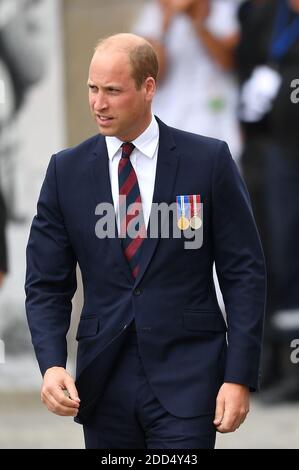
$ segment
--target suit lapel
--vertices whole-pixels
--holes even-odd
[[[156,173],[153,199],[152,203],[172,203],[172,195],[178,167],[179,157],[173,137],[168,127],[157,118],[159,126],[159,146]],[[110,203],[114,208],[111,188],[108,157],[107,149],[104,137],[99,136],[95,149],[90,156],[89,160],[90,166],[90,179],[96,205],[102,202]],[[150,224],[153,217],[153,211],[152,209],[147,233],[147,237],[143,242],[139,273],[135,280],[135,286],[139,283],[145,272],[151,260],[160,238],[161,227],[166,220],[167,215],[164,214],[158,232],[159,236],[156,238],[150,238]],[[114,211],[115,229],[115,234],[114,238],[106,238],[109,244],[115,259],[123,271],[130,283],[134,283],[134,280],[128,263],[124,256],[117,230],[116,218]]]
[[[120,266],[130,283],[134,282],[128,263],[125,258],[118,236],[117,227],[112,195],[109,170],[109,162],[106,144],[104,137],[100,136],[99,135],[95,149],[90,156],[89,160],[90,168],[90,177],[91,185],[94,195],[96,205],[102,202],[108,203],[112,205],[114,214],[115,229],[114,238],[108,238],[106,239],[110,246],[116,261]]]
[[[168,127],[157,118],[159,126],[159,146],[154,191],[152,203],[172,203],[172,196],[178,168],[179,157],[173,137]],[[140,268],[135,282],[135,286],[139,283],[149,264],[156,248],[160,238],[161,228],[166,220],[167,214],[162,218],[158,231],[159,235],[157,238],[150,238],[150,224],[153,217],[153,209],[150,216],[150,220],[147,232],[147,237],[144,241],[142,247],[142,251],[140,263]]]

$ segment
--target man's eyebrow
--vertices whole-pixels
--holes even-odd
[[[102,85],[101,88],[104,89],[112,89],[110,88],[120,89],[118,90],[122,89],[122,86],[115,83],[110,83],[112,84]],[[87,85],[92,86],[99,86],[95,84],[92,80],[88,80],[87,83]]]
[[[110,82],[112,83],[109,83],[105,85],[103,85],[103,88],[121,88],[121,85],[116,83]]]

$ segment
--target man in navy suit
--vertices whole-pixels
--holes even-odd
[[[91,62],[88,81],[90,106],[100,133],[74,148],[57,153],[51,159],[41,191],[36,215],[33,221],[27,249],[26,308],[33,343],[43,377],[42,400],[51,412],[65,416],[75,416],[76,421],[84,425],[86,448],[214,448],[216,432],[232,432],[240,426],[249,410],[249,392],[258,388],[265,291],[264,261],[246,189],[224,142],[170,128],[152,115],[151,109],[158,69],[155,53],[145,39],[129,34],[119,34],[108,38],[98,44]],[[84,304],[77,334],[78,346],[76,384],[65,368],[67,355],[66,336],[70,323],[71,301],[76,289],[76,264],[81,268],[84,290]],[[137,211],[136,237],[119,236],[129,220],[123,214],[122,195],[141,203]],[[217,303],[213,278],[214,262],[226,307],[227,325]],[[151,229],[156,224],[154,206],[162,204],[176,207],[177,211],[164,212],[157,223],[158,235],[153,235]],[[115,230],[103,237],[104,221],[113,218]],[[189,248],[191,235],[199,235],[202,242]],[[176,227],[180,235],[173,229],[164,237],[165,226]],[[112,217],[106,217],[112,207]],[[102,211],[103,203],[108,210]]]

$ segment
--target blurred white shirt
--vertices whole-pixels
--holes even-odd
[[[236,112],[238,96],[236,83],[232,73],[222,70],[210,56],[200,41],[188,16],[184,14],[179,14],[171,22],[169,29],[163,39],[168,55],[168,67],[167,74],[164,79],[159,85],[153,104],[153,111],[167,124],[188,131],[206,135],[228,141],[233,157],[237,158],[241,150],[241,142]],[[217,37],[224,37],[238,32],[237,11],[240,2],[233,0],[211,0],[211,11],[206,23],[207,28]],[[162,13],[158,2],[154,0],[146,4],[133,29],[135,33],[148,38],[161,39],[162,33]]]

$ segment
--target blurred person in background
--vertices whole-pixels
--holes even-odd
[[[299,138],[298,130],[299,114],[299,105],[291,101],[291,84],[294,78],[299,78],[299,0],[278,0],[272,1],[252,0],[246,2],[241,6],[239,14],[241,29],[240,43],[236,55],[236,59],[241,87],[240,114],[245,144],[241,162],[243,173],[251,195],[253,206],[266,255],[268,276],[268,294],[262,386],[270,389],[262,395],[265,402],[272,403],[284,401],[299,400],[299,376],[298,367],[290,361],[290,344],[293,339],[299,337],[299,253],[298,243],[299,223],[299,160],[298,156]]]
[[[18,114],[22,107],[28,90],[43,77],[45,68],[45,57],[41,42],[42,23],[40,7],[44,0],[0,0],[0,77],[4,84],[5,100],[0,109],[0,181],[6,203],[8,220],[21,223],[25,218],[18,212],[17,201],[17,177],[17,159],[20,148],[17,125]]]
[[[0,289],[2,285],[3,284],[5,275],[7,272],[7,255],[6,238],[5,234],[6,220],[6,212],[4,200],[4,199],[0,190]]]
[[[238,123],[236,117],[237,95],[236,85],[232,72],[234,66],[233,53],[239,38],[239,31],[236,13],[238,5],[236,0],[153,0],[147,3],[133,28],[134,32],[147,38],[155,49],[158,56],[160,69],[157,92],[153,104],[153,111],[171,125],[187,131],[207,135],[228,141],[233,157],[238,159],[241,147]]]
[[[265,294],[264,262],[247,192],[225,142],[169,127],[152,114],[151,106],[156,87],[158,63],[154,50],[143,38],[130,34],[118,34],[99,42],[91,61],[88,80],[90,109],[100,133],[75,147],[55,154],[51,159],[41,191],[27,246],[26,310],[35,351],[43,377],[42,400],[50,411],[63,416],[72,416],[84,426],[86,448],[214,448],[216,432],[233,432],[243,423],[249,410],[250,391],[258,388]],[[67,350],[66,337],[72,310],[71,300],[76,290],[76,263],[81,268],[84,290],[84,304],[77,333],[78,345],[76,383],[66,369]],[[228,325],[224,320],[217,301],[213,277],[214,261],[226,304]],[[191,235],[205,233],[203,244],[189,251],[181,232],[191,227]],[[134,236],[127,233],[129,218],[126,213],[127,202],[140,216]],[[171,204],[175,201],[176,215],[165,211],[161,220],[155,221],[156,203]],[[193,210],[185,212],[186,195],[192,195]],[[168,237],[161,234],[162,226],[169,226]],[[200,211],[200,194],[205,205],[204,215]],[[173,221],[180,231],[179,236],[172,229]]]

